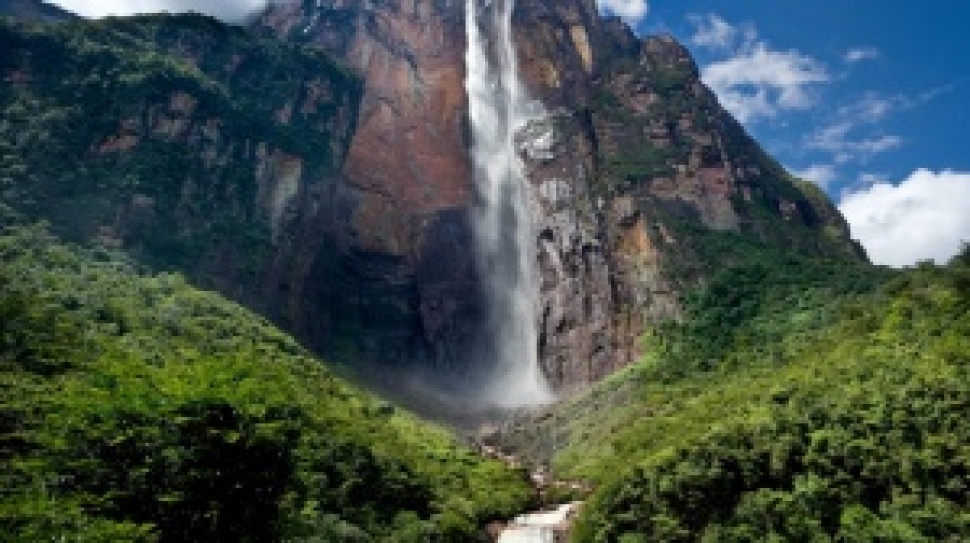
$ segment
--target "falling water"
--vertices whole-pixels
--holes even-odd
[[[531,120],[542,115],[541,105],[529,100],[519,79],[511,23],[514,0],[466,0],[467,49],[466,54],[466,79],[472,134],[472,156],[479,199],[474,218],[476,249],[488,312],[484,338],[479,348],[480,354],[490,359],[491,372],[482,391],[485,401],[505,407],[542,404],[552,397],[538,363],[537,317],[538,285],[534,228],[529,210],[529,193],[523,165],[516,151],[515,134]]]

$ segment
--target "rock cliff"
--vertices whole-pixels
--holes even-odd
[[[717,263],[696,241],[694,231],[735,233],[806,253],[864,259],[835,208],[815,189],[792,178],[753,141],[704,86],[689,52],[668,36],[637,38],[620,20],[598,16],[594,0],[518,0],[514,21],[522,77],[551,114],[523,131],[520,142],[532,186],[542,280],[539,351],[544,370],[558,389],[579,389],[640,357],[639,337],[652,322],[679,316],[678,295],[704,277],[704,268]],[[371,2],[325,1],[272,6],[256,23],[258,28],[326,50],[356,68],[366,81],[361,116],[345,169],[349,197],[341,203],[348,230],[340,250],[345,280],[359,296],[352,314],[369,342],[369,358],[441,368],[463,364],[458,354],[479,312],[466,215],[474,195],[468,163],[465,96],[462,89],[464,41],[461,0],[376,0]]]
[[[199,16],[140,17],[39,27],[0,23],[0,108],[0,221],[45,219],[65,238],[126,251],[151,267],[184,271],[195,281],[259,310],[320,351],[349,362],[435,375],[474,374],[467,352],[484,317],[470,223],[476,195],[469,157],[470,133],[464,83],[464,0],[322,0],[273,4],[252,23],[261,36]],[[816,188],[794,179],[760,149],[701,82],[689,53],[669,36],[638,38],[619,20],[599,17],[593,0],[517,0],[513,25],[522,78],[549,114],[521,130],[518,141],[531,189],[541,280],[538,347],[543,370],[558,390],[578,390],[641,357],[640,338],[653,323],[680,316],[680,296],[729,256],[723,249],[735,235],[801,253],[851,259],[864,259],[836,209]]]

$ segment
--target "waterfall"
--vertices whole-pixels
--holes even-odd
[[[481,389],[482,401],[504,407],[543,404],[552,398],[538,361],[538,333],[537,328],[538,280],[535,233],[529,206],[529,189],[522,162],[517,152],[515,134],[530,121],[543,115],[541,104],[529,99],[519,78],[511,24],[514,0],[466,0],[466,31],[467,35],[466,80],[472,136],[472,157],[479,198],[474,210],[475,248],[487,311],[484,332],[478,354],[490,369]]]

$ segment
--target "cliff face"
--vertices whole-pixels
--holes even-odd
[[[548,132],[555,135],[547,153],[538,157],[525,153],[536,197],[540,234],[540,262],[543,278],[541,355],[546,372],[563,388],[583,387],[643,355],[638,339],[655,321],[679,317],[678,297],[727,256],[706,251],[696,231],[745,235],[782,249],[850,259],[865,258],[849,238],[847,225],[830,202],[815,189],[794,179],[760,149],[700,81],[698,70],[688,52],[670,37],[651,37],[638,41],[621,22],[596,18],[594,2],[562,2],[551,8],[539,1],[522,1],[518,10],[519,51],[530,86],[554,112]]]
[[[349,347],[354,356],[386,364],[463,371],[462,353],[472,339],[481,316],[469,216],[474,190],[469,158],[464,83],[464,0],[381,0],[366,2],[333,0],[321,2],[309,10],[299,3],[273,6],[256,24],[277,35],[313,45],[341,59],[363,75],[365,90],[358,124],[345,165],[345,190],[338,211],[342,245],[337,251],[338,275],[333,278],[349,296],[337,303],[346,332],[338,332],[341,346]]]
[[[705,267],[716,264],[691,233],[696,230],[742,234],[778,247],[845,258],[864,258],[850,241],[844,220],[825,198],[789,177],[715,101],[686,50],[669,37],[636,38],[619,20],[600,18],[593,0],[518,0],[514,21],[521,73],[531,92],[553,113],[521,134],[522,154],[527,163],[539,233],[539,260],[542,276],[540,357],[545,370],[558,389],[579,389],[640,357],[638,338],[653,321],[679,316],[678,295],[703,278]],[[282,36],[315,45],[346,60],[363,74],[366,90],[359,124],[345,170],[351,197],[343,203],[350,230],[342,249],[353,284],[366,285],[356,303],[374,356],[452,366],[478,310],[466,212],[473,196],[465,130],[463,0],[378,0],[366,3],[326,0],[313,7],[295,4],[272,7],[256,24]],[[366,319],[375,310],[392,319]]]
[[[54,232],[71,241],[125,251],[152,268],[183,271],[203,287],[217,290],[260,311],[307,337],[330,329],[325,319],[305,313],[304,296],[326,297],[324,288],[334,234],[332,210],[344,161],[357,118],[361,89],[359,79],[323,54],[255,37],[202,16],[159,16],[33,27],[0,22],[0,198],[0,222],[48,220]]]

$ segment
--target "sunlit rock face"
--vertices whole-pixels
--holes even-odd
[[[718,264],[702,248],[696,232],[732,232],[805,253],[863,258],[850,241],[843,218],[820,193],[797,183],[746,134],[702,83],[689,52],[669,37],[638,38],[617,19],[601,19],[592,0],[515,0],[511,29],[522,93],[540,102],[546,114],[524,124],[513,136],[527,186],[537,281],[536,350],[543,373],[555,390],[578,390],[641,357],[645,348],[638,339],[652,323],[680,316],[679,296]],[[489,315],[487,282],[476,247],[476,177],[473,165],[474,129],[465,85],[468,50],[466,0],[323,1],[274,6],[256,23],[278,34],[313,44],[340,57],[365,77],[366,92],[334,217],[340,246],[334,265],[336,286],[328,311],[340,315],[345,329],[330,332],[331,344],[353,345],[355,355],[392,365],[429,369],[435,374],[488,374],[487,361],[469,355]]]

